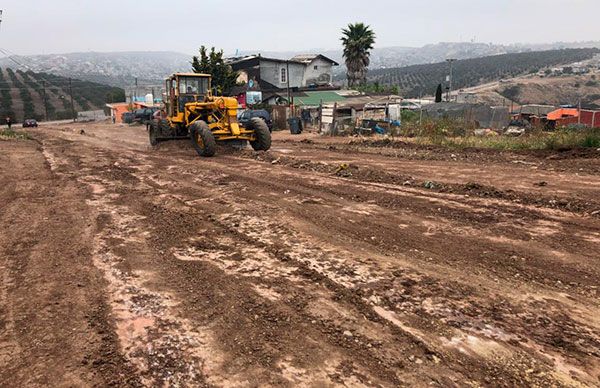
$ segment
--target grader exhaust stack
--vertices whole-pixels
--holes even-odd
[[[211,76],[206,74],[188,73],[175,73],[166,80],[167,97],[165,103],[167,116],[165,120],[153,121],[149,130],[150,145],[157,145],[160,141],[190,138],[195,149],[200,156],[209,157],[215,155],[217,142],[234,141],[249,141],[254,150],[268,150],[271,145],[271,134],[265,122],[259,118],[255,118],[245,127],[240,126],[237,117],[237,99],[229,97],[214,97],[211,92]]]

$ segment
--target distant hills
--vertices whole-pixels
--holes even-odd
[[[72,110],[78,111],[96,110],[103,109],[107,102],[125,101],[125,93],[123,89],[93,82],[73,79],[69,82],[68,78],[46,73],[37,73],[30,71],[24,72],[20,70],[15,71],[9,68],[0,69],[0,120],[10,116],[15,122],[21,122],[25,119],[52,120],[69,119],[73,117]],[[73,110],[70,95],[71,89],[73,94]]]
[[[190,71],[191,56],[174,52],[112,52],[106,53],[88,52],[84,53],[54,54],[26,56],[13,56],[0,59],[0,67],[6,67],[15,69],[49,73],[61,76],[74,78],[121,87],[134,87],[136,77],[139,85],[160,84],[170,73],[178,71]]]
[[[133,88],[136,76],[140,85],[161,85],[164,78],[171,73],[179,71],[189,71],[191,59],[195,53],[186,54],[166,51],[150,52],[115,52],[101,53],[95,52],[4,57],[0,59],[0,66],[27,71],[42,72],[117,86],[129,89]],[[448,58],[465,59],[484,57],[492,55],[572,48],[585,48],[600,47],[599,41],[569,43],[563,42],[544,44],[525,44],[503,45],[487,43],[454,42],[445,42],[418,47],[386,47],[373,49],[370,70],[400,67],[441,62]],[[341,48],[333,50],[314,49],[310,50],[298,50],[283,52],[241,50],[234,54],[240,56],[260,53],[263,56],[287,59],[299,54],[310,52],[319,52],[338,62],[341,66],[333,69],[336,75],[343,76],[344,72],[342,53]]]
[[[422,47],[390,47],[376,48],[372,51],[370,69],[393,68],[414,65],[435,63],[442,62],[449,58],[460,59],[469,59],[503,54],[575,48],[600,48],[600,41],[589,41],[587,42],[560,42],[544,44],[522,44],[504,45],[489,43],[451,42],[444,42],[426,45]],[[268,51],[242,51],[237,55],[246,55],[259,53],[264,56],[286,59],[305,52],[301,51],[276,52]],[[336,70],[340,74],[344,72],[342,49],[334,50],[309,50],[315,52],[319,52],[343,65]]]

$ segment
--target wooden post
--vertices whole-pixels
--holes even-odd
[[[48,115],[48,108],[46,92],[46,81],[44,80],[42,80],[43,91],[43,95],[45,112],[45,120],[47,121],[49,120]]]
[[[322,133],[323,127],[323,101],[321,98],[319,109],[319,133]]]
[[[73,79],[69,78],[69,86],[70,98],[72,114],[73,121],[75,122],[76,120],[75,110],[74,106],[73,97],[72,84],[72,80]]]
[[[333,135],[332,136],[337,134],[338,133],[334,134],[334,131],[336,131],[336,127],[337,111],[337,102],[334,102],[332,117],[331,131],[329,132]]]

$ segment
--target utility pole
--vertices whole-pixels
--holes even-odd
[[[286,61],[286,74],[287,88],[287,92],[288,106],[290,106],[291,108],[292,102],[291,97],[290,86],[289,67],[289,61]]]
[[[137,101],[138,93],[138,79],[139,78],[135,77],[135,98]]]
[[[449,86],[448,101],[449,102],[450,101],[453,89],[453,64],[457,59],[452,58],[446,60],[450,65]]]
[[[42,80],[43,94],[44,105],[45,111],[45,120],[47,121],[49,120],[48,115],[48,108],[46,92],[46,81],[44,80]]]
[[[419,107],[420,111],[419,116],[419,126],[420,128],[422,124],[423,110],[422,97],[423,99],[422,93],[422,89],[419,94]]]
[[[74,105],[73,97],[72,84],[72,80],[73,79],[69,78],[69,85],[70,97],[71,107],[73,120],[75,123],[76,119]]]

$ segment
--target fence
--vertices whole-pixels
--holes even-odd
[[[469,124],[474,127],[482,128],[501,129],[509,125],[511,117],[508,107],[498,106],[500,107],[493,107],[481,104],[467,104],[445,103],[439,103],[423,107],[423,119],[437,119],[448,118],[462,121]]]
[[[96,110],[92,111],[86,111],[78,112],[77,117],[77,121],[82,122],[97,121],[101,121],[107,119],[107,117],[104,111],[102,110]]]

